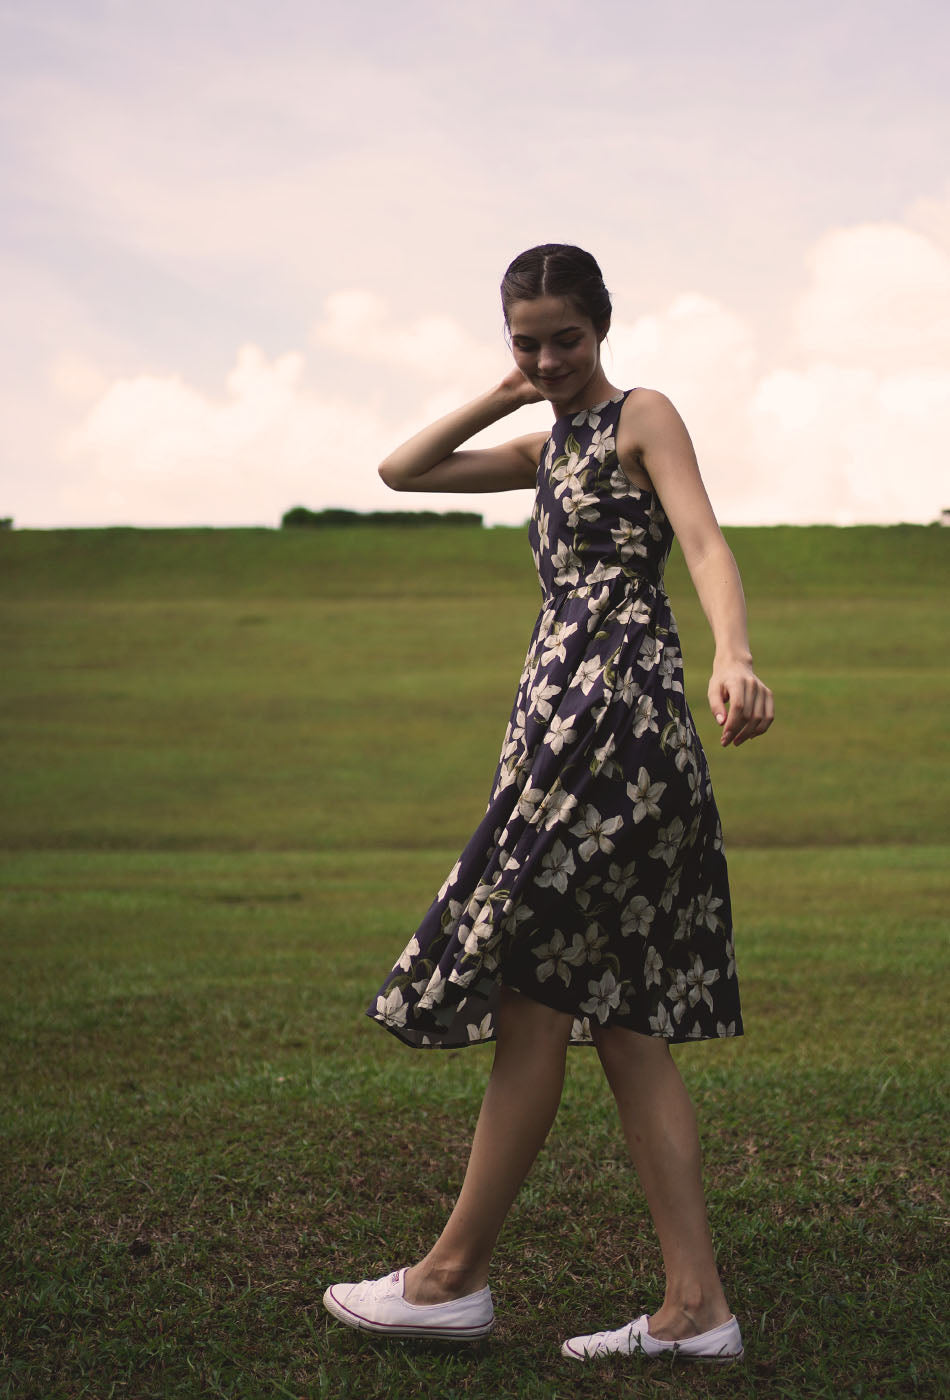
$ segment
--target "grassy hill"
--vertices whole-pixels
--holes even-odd
[[[522,530],[380,530],[19,532],[0,536],[0,614],[10,668],[2,699],[8,800],[0,814],[0,847],[327,849],[424,847],[463,841],[483,806],[539,598]],[[950,592],[950,531],[907,526],[890,529],[779,528],[728,532],[744,576],[756,664],[776,693],[778,720],[766,742],[732,754],[719,751],[704,694],[711,652],[708,630],[678,554],[671,561],[667,580],[683,638],[690,700],[708,748],[730,845],[790,845],[946,839],[944,712],[950,689],[945,600]]]
[[[748,1359],[741,1370],[614,1362],[566,1372],[560,1339],[656,1309],[663,1289],[659,1254],[594,1053],[573,1053],[557,1125],[507,1223],[491,1279],[500,1324],[488,1343],[461,1352],[359,1336],[327,1320],[318,1299],[333,1279],[372,1277],[420,1256],[456,1194],[488,1064],[486,1051],[413,1056],[361,1015],[481,814],[539,596],[521,530],[130,531],[1,532],[0,843],[0,1134],[5,1186],[0,1198],[0,1397],[418,1399],[600,1400],[607,1395],[733,1397],[937,1396],[944,1393],[946,1060],[942,1020],[950,878],[946,768],[950,530],[899,528],[730,530],[745,580],[757,666],[777,693],[778,721],[764,740],[723,754],[704,700],[710,638],[678,556],[667,577],[684,642],[689,695],[709,752],[729,848],[746,1036],[675,1052],[701,1115],[711,1222],[729,1298],[742,1323]]]

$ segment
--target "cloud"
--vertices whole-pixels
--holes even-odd
[[[616,383],[661,387],[679,407],[691,431],[717,512],[725,523],[931,520],[945,503],[946,445],[950,440],[950,257],[918,231],[891,224],[831,230],[812,249],[786,356],[768,356],[749,321],[707,295],[681,293],[660,310],[613,327],[608,371]],[[59,502],[77,521],[126,519],[182,523],[274,523],[288,505],[378,507],[395,503],[376,477],[375,465],[392,446],[498,377],[504,360],[444,313],[426,313],[404,321],[383,299],[363,287],[333,293],[312,331],[313,350],[269,357],[255,345],[243,346],[219,393],[203,391],[177,376],[139,375],[114,379],[63,442],[73,480]],[[420,504],[480,508],[490,521],[520,522],[529,508],[522,492],[506,497],[429,497]],[[480,438],[484,444],[547,425],[543,406],[496,424]],[[89,392],[96,372],[68,357],[58,369],[66,390]],[[375,377],[400,384],[397,409],[363,387]],[[328,355],[338,362],[333,383],[321,371]]]
[[[889,374],[900,368],[950,366],[950,257],[922,233],[894,223],[835,229],[820,239],[810,254],[811,283],[797,310],[797,340],[803,356],[844,365],[855,364]]]
[[[332,293],[326,300],[324,319],[316,323],[312,331],[313,342],[357,359],[410,371],[425,378],[440,380],[460,376],[479,387],[499,374],[502,362],[498,349],[486,347],[475,340],[452,318],[443,314],[423,316],[407,322],[394,320],[389,304],[381,297],[361,288]]]
[[[298,503],[317,509],[334,505],[362,509],[404,507],[380,481],[374,467],[393,446],[419,427],[419,422],[448,409],[437,398],[421,404],[420,420],[405,424],[382,418],[366,401],[318,392],[308,384],[306,357],[294,352],[269,360],[259,346],[242,346],[220,394],[204,393],[175,376],[143,375],[115,380],[62,443],[62,453],[70,468],[69,481],[59,490],[56,509],[69,524],[148,523],[167,525],[276,525],[285,509]],[[491,521],[521,523],[531,509],[525,492],[506,498],[437,495],[414,504],[439,509],[449,505],[486,512]]]

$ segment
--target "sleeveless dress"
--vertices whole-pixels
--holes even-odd
[[[542,452],[529,535],[543,595],[485,815],[367,1013],[410,1046],[451,1048],[493,1039],[498,989],[503,984],[573,1017],[571,1044],[591,1044],[591,1025],[616,1025],[676,1042],[740,1035],[742,1026],[732,940],[730,900],[720,823],[705,757],[684,695],[680,646],[662,575],[674,534],[655,494],[632,485],[617,460],[615,434],[625,393],[557,422]]]

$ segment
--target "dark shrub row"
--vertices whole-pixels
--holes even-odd
[[[331,508],[318,511],[312,511],[302,506],[295,506],[282,515],[281,524],[282,528],[331,528],[345,526],[364,526],[393,525],[401,527],[413,527],[438,525],[473,526],[482,527],[484,518],[479,513],[460,511],[449,511],[442,513],[428,510],[416,511],[382,511],[360,512],[343,508]]]

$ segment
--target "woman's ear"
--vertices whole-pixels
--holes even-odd
[[[605,321],[601,322],[597,327],[598,342],[603,342],[608,335],[611,323],[609,316]]]

